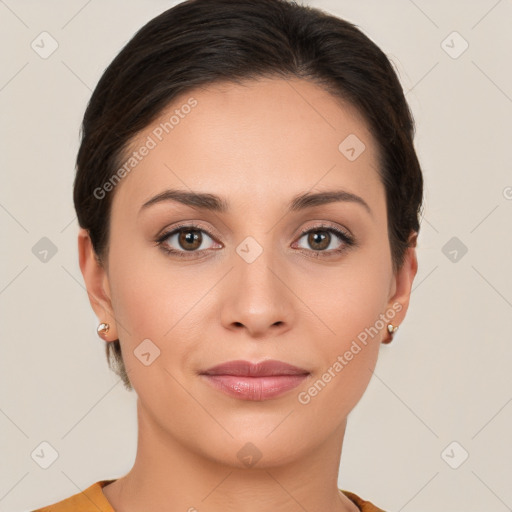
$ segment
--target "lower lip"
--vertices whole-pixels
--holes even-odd
[[[211,385],[230,396],[245,400],[261,401],[277,397],[296,387],[305,380],[308,374],[292,375],[253,377],[226,375],[208,375],[202,374]]]

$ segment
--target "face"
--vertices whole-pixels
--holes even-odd
[[[218,461],[237,464],[236,453],[248,441],[264,455],[266,464],[298,457],[337,434],[368,385],[388,322],[398,326],[406,313],[413,270],[404,277],[393,273],[387,227],[385,190],[377,171],[377,146],[359,113],[312,83],[301,80],[266,79],[241,85],[219,84],[186,93],[138,136],[130,146],[138,155],[114,190],[108,259],[102,283],[113,315],[110,320],[122,347],[126,368],[139,400],[140,413],[165,433],[189,448]],[[201,373],[214,366],[231,360],[259,361],[275,359],[304,369],[309,375],[295,379],[290,389],[273,394],[275,380],[259,395],[224,391]],[[161,196],[170,190],[210,195],[205,203],[197,197],[185,202]],[[309,200],[298,197],[328,192],[340,193],[336,198]],[[214,208],[213,194],[225,208]]]

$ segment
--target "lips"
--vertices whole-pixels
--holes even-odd
[[[284,362],[276,360],[267,360],[256,364],[248,361],[240,360],[236,360],[217,365],[201,373],[205,375],[226,375],[237,376],[256,377],[294,375],[305,375],[309,374],[308,370],[294,366]]]
[[[306,370],[277,360],[268,360],[255,364],[247,361],[237,360],[215,366],[201,373],[202,378],[216,389],[232,397],[242,400],[262,401],[276,398],[301,384],[311,374]]]

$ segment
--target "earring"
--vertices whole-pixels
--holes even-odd
[[[100,337],[101,337],[109,332],[110,326],[108,323],[100,323],[97,329],[97,332]]]
[[[394,326],[393,324],[388,324],[387,327],[388,332],[390,335],[388,339],[381,342],[385,343],[389,343],[393,340],[393,336],[394,334],[398,328],[398,326]]]
[[[393,324],[388,324],[387,328],[389,333],[392,334],[394,334],[398,328],[398,326],[393,326]]]

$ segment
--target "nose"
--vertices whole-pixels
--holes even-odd
[[[222,301],[221,320],[224,327],[230,330],[246,330],[248,335],[255,338],[270,337],[280,334],[291,328],[293,320],[293,295],[290,289],[289,277],[270,250],[263,250],[259,256],[253,261],[240,257],[238,253],[233,256],[233,267],[224,286]]]

